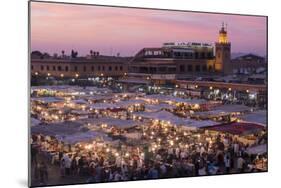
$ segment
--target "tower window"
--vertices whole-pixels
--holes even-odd
[[[197,71],[195,72],[200,72],[200,65],[196,65],[195,70]]]
[[[112,71],[112,67],[110,65],[108,68],[109,71]]]
[[[94,71],[94,66],[91,66],[91,71]]]
[[[75,71],[78,71],[78,67],[76,65],[74,68]]]
[[[83,69],[84,72],[86,72],[86,66],[84,66]]]
[[[53,71],[57,70],[56,69],[56,66],[53,66]]]
[[[65,66],[65,70],[67,73],[68,69],[68,66]]]
[[[43,71],[44,70],[44,66],[42,64],[41,66],[41,70]]]

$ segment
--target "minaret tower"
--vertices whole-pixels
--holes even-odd
[[[220,72],[224,74],[230,74],[231,72],[230,62],[231,58],[231,44],[232,43],[228,42],[227,32],[227,28],[223,22],[222,25],[222,26],[219,32],[219,35],[218,42],[216,42],[215,47],[215,52],[216,56],[215,61],[215,70],[216,72]]]

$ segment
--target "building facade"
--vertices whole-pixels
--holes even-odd
[[[231,43],[229,42],[226,28],[223,24],[219,31],[218,40],[214,45],[203,43],[188,42],[178,43],[172,42],[163,44],[162,48],[144,48],[138,52],[134,58],[129,62],[129,74],[133,76],[149,76],[162,75],[161,78],[170,77],[174,75],[176,79],[183,79],[192,77],[208,75],[211,76],[227,75],[237,73],[237,70],[241,68],[246,67],[254,71],[261,67],[267,68],[267,64],[264,58],[256,56],[250,60],[243,58],[231,60]]]
[[[74,58],[66,57],[63,52],[61,57],[50,57],[46,54],[36,57],[31,56],[31,74],[34,76],[72,77],[82,77],[105,76],[118,77],[126,75],[136,78],[147,78],[162,82],[164,80],[171,80],[192,78],[200,76],[218,76],[236,73],[254,72],[261,67],[267,68],[267,62],[264,58],[253,55],[238,58],[231,60],[231,44],[228,40],[227,31],[224,23],[219,31],[218,41],[214,45],[205,43],[187,42],[174,42],[164,43],[162,47],[158,48],[142,48],[134,57],[130,58],[106,56],[102,56],[97,52],[92,52],[90,57],[76,57]]]
[[[90,77],[102,76],[111,77],[117,77],[125,75],[128,73],[127,58],[114,58],[112,57],[102,58],[98,58],[90,59],[81,58],[71,59],[66,58],[64,59],[49,59],[51,58],[45,59],[32,59],[31,64],[31,74],[34,76],[46,76],[59,77],[74,78],[81,77],[79,78]]]

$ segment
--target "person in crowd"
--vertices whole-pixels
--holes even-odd
[[[40,180],[40,184],[44,185],[45,184],[48,182],[48,171],[47,166],[45,162],[41,162],[40,165],[39,170]]]
[[[65,177],[65,160],[63,157],[60,161],[60,173],[61,177]]]

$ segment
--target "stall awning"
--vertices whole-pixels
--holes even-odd
[[[226,123],[213,126],[210,126],[204,127],[204,129],[212,131],[222,132],[237,135],[246,135],[256,133],[261,131],[265,129],[262,125],[253,123],[237,122],[229,122],[231,123]]]

